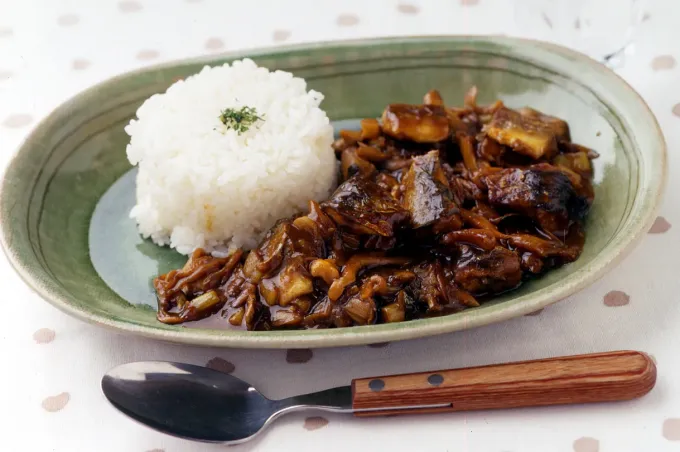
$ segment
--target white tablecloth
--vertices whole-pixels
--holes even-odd
[[[99,388],[100,376],[113,365],[135,360],[158,359],[224,366],[274,398],[346,384],[354,377],[448,368],[616,349],[639,349],[652,354],[658,362],[658,383],[652,394],[628,403],[360,420],[338,414],[309,419],[303,414],[288,415],[258,440],[229,450],[298,451],[390,450],[395,451],[567,452],[680,451],[680,280],[676,255],[680,246],[680,194],[680,164],[673,154],[680,143],[680,70],[675,63],[680,54],[680,3],[660,0],[648,3],[646,19],[639,29],[635,52],[619,71],[642,95],[656,114],[667,137],[670,153],[670,182],[660,218],[639,247],[615,270],[586,290],[535,315],[461,333],[372,347],[325,349],[301,352],[212,349],[173,345],[114,334],[65,316],[33,294],[12,271],[4,257],[0,258],[0,271],[5,321],[0,329],[0,451],[54,451],[179,452],[221,450],[219,446],[196,444],[162,435],[128,420],[107,404]],[[42,116],[78,91],[113,75],[151,63],[220,51],[310,41],[388,35],[472,33],[522,34],[514,29],[511,2],[500,0],[316,1],[114,0],[0,0],[0,164],[4,165],[24,137]]]

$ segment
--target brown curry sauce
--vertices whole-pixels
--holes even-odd
[[[580,256],[585,238],[582,224],[593,201],[591,160],[598,154],[571,141],[568,123],[528,108],[512,111],[499,101],[489,106],[477,106],[475,88],[466,95],[464,108],[447,107],[436,90],[426,94],[423,105],[392,104],[386,108],[381,120],[363,119],[360,131],[343,131],[333,146],[340,162],[341,183],[327,201],[310,203],[309,212],[278,221],[256,249],[247,252],[239,250],[225,258],[215,258],[197,249],[183,268],[160,276],[153,281],[159,298],[158,320],[171,325],[210,317],[210,324],[255,330],[344,327],[403,321],[457,312],[472,307]]]

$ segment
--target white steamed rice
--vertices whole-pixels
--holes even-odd
[[[304,210],[309,200],[323,200],[334,187],[337,164],[332,147],[333,131],[325,112],[318,107],[324,96],[312,90],[308,91],[304,80],[282,71],[271,72],[247,59],[218,67],[206,67],[199,73],[172,85],[165,93],[152,96],[137,111],[137,120],[133,119],[125,129],[131,138],[127,151],[128,160],[138,167],[136,203],[130,214],[137,222],[140,233],[160,245],[168,245],[187,255],[197,248],[203,248],[216,255],[223,255],[235,247],[254,248],[263,233],[279,219]],[[253,107],[264,120],[257,122],[241,135],[225,127],[219,119],[220,112],[227,108],[240,108],[244,106]]]

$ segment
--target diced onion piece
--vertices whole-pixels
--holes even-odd
[[[190,303],[190,307],[194,309],[199,312],[203,312],[208,310],[212,308],[221,301],[215,290],[211,290],[193,299]]]

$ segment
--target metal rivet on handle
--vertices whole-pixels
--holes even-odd
[[[430,385],[434,386],[438,386],[442,384],[444,380],[443,376],[439,374],[433,374],[429,376],[427,380]]]
[[[383,380],[379,379],[374,379],[370,381],[368,385],[370,390],[374,392],[378,392],[382,390],[384,388],[385,384]]]

